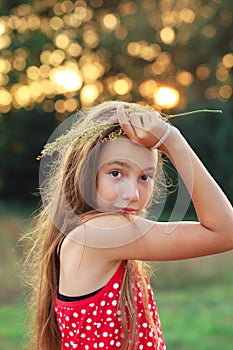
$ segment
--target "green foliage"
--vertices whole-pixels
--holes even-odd
[[[22,301],[11,305],[1,305],[0,310],[0,341],[2,350],[16,349],[20,350],[23,349],[23,343],[25,328],[26,306]]]
[[[233,337],[233,333],[232,328],[233,318],[231,310],[232,308],[232,302],[231,298],[233,290],[232,284],[220,289],[218,285],[202,288],[194,288],[190,290],[182,290],[158,293],[157,301],[159,308],[161,321],[168,349],[179,350],[197,350],[212,350],[223,349],[230,350],[232,345]]]

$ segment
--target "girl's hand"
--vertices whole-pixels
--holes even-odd
[[[166,132],[167,128],[167,124],[161,117],[158,112],[147,112],[143,113],[139,112],[135,112],[131,113],[127,116],[123,106],[119,105],[117,108],[117,114],[120,126],[127,136],[133,141],[140,143],[149,148],[150,148],[157,144],[161,139]]]

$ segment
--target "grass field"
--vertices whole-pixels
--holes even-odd
[[[16,302],[10,305],[2,305],[0,308],[0,338],[1,350],[11,350],[15,349],[19,350],[23,349],[23,337],[25,330],[24,321],[25,323],[26,308],[22,301],[20,302]]]
[[[233,339],[233,307],[232,302],[233,286],[229,286],[222,289],[217,286],[213,287],[197,288],[189,290],[179,290],[163,293],[159,296],[158,303],[160,310],[160,315],[164,333],[168,349],[179,350],[215,350],[219,349],[224,350],[231,350]]]

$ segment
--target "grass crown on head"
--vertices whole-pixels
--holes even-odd
[[[108,133],[106,132],[112,128],[120,126],[117,119],[117,108],[119,105],[124,107],[126,114],[134,113],[157,112],[156,110],[149,106],[142,106],[141,104],[113,101],[109,101],[89,108],[81,110],[81,118],[79,113],[77,113],[76,121],[69,131],[67,131],[52,142],[46,144],[37,159],[38,160],[45,156],[51,156],[54,152],[58,152],[62,151],[64,147],[73,145],[74,143],[85,144],[91,141],[95,138],[99,138],[103,142],[116,139],[120,136],[125,134],[122,129],[115,131],[113,130]],[[169,120],[176,117],[192,115],[198,113],[222,113],[222,110],[216,110],[202,109],[176,114],[171,114],[160,113],[161,117],[166,120]],[[106,133],[105,138],[100,138]],[[106,112],[106,116],[102,116],[104,112]]]

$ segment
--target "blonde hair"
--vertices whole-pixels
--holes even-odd
[[[118,133],[121,127],[117,124],[116,112],[117,102],[109,101],[82,111],[82,122],[78,119],[64,138],[62,146],[57,147],[55,140],[55,158],[45,180],[41,185],[41,195],[45,197],[42,209],[36,217],[33,230],[27,235],[29,252],[26,259],[27,275],[31,288],[29,328],[33,330],[29,334],[28,350],[56,350],[61,349],[61,336],[55,316],[55,296],[57,292],[59,280],[59,262],[57,254],[58,245],[64,235],[69,233],[73,228],[80,224],[80,217],[85,221],[99,213],[95,208],[95,178],[97,170],[97,162],[99,154],[99,148],[95,146],[101,142],[108,135],[113,132]],[[156,326],[148,308],[148,291],[143,262],[135,261],[127,261],[119,304],[122,315],[122,325],[124,333],[124,340],[122,349],[133,349],[137,341],[137,321],[135,317],[136,304],[132,287],[136,282],[140,281],[140,286],[144,300],[144,306],[146,317],[157,338]],[[108,127],[101,135],[95,135],[95,129],[92,136],[85,143],[79,142],[79,134],[74,130],[85,131],[91,123],[98,123],[104,121],[110,122],[112,126]],[[142,112],[149,111],[145,107],[135,104],[122,102],[126,111],[138,110]],[[155,180],[156,190],[158,190],[159,174],[162,167],[161,157],[159,157],[158,174]],[[129,330],[125,312],[127,306],[130,322]],[[75,135],[73,140],[68,136],[69,132]],[[68,145],[65,140],[69,140]]]

